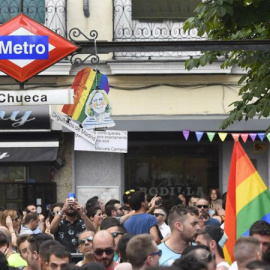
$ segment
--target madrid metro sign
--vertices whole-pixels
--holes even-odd
[[[0,26],[0,70],[12,77],[22,83],[60,60],[73,52],[78,48],[75,45],[49,29],[38,23],[24,14],[20,14],[9,21]]]

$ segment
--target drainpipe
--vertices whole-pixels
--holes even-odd
[[[89,0],[83,0],[83,6],[84,16],[88,18],[90,16],[89,5]]]

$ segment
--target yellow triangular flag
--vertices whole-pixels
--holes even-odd
[[[227,133],[218,133],[219,137],[220,137],[221,141],[224,141],[227,136]]]

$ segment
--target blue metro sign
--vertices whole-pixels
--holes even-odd
[[[14,36],[11,35],[7,36],[0,36],[0,59],[49,59],[49,49],[48,51],[49,45],[48,36]]]

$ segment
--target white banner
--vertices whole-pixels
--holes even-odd
[[[127,153],[128,141],[128,132],[126,131],[106,130],[108,131],[96,131],[97,135],[97,137],[95,145],[91,144],[87,141],[83,139],[80,135],[75,134],[75,141],[74,150],[81,151],[87,151],[104,152],[108,152]]]
[[[80,124],[71,119],[68,118],[68,116],[62,114],[57,112],[52,112],[51,118],[55,121],[77,134],[84,138],[90,144],[95,145],[95,144],[97,137],[96,132],[92,130],[86,130],[81,127],[80,128]]]
[[[51,90],[24,90],[10,91],[8,90],[4,91],[0,91],[0,105],[2,106],[13,105],[11,106],[18,105],[55,105],[70,104],[74,104],[74,89],[53,89]]]

